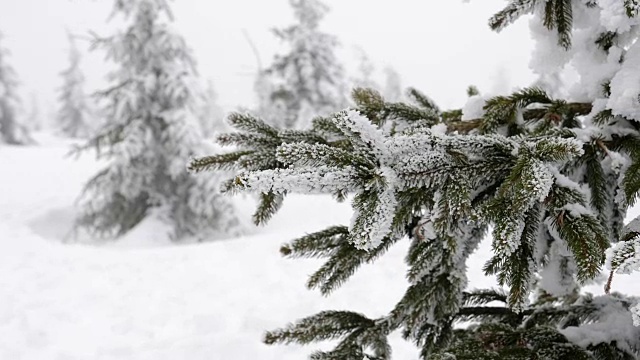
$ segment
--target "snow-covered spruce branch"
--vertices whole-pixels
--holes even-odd
[[[357,175],[356,171],[351,167],[346,167],[342,168],[325,166],[318,166],[306,168],[265,170],[245,173],[237,176],[234,184],[236,188],[245,189],[254,192],[272,192],[280,194],[289,193],[320,194],[330,194],[340,191],[344,191],[353,192],[357,188],[353,185]]]
[[[448,182],[447,178],[454,171],[465,174],[467,179],[492,178],[491,173],[499,169],[508,176],[498,192],[498,196],[494,202],[502,207],[501,198],[511,203],[511,215],[523,216],[535,202],[543,202],[547,196],[555,179],[550,167],[558,166],[567,161],[582,154],[581,143],[574,139],[543,137],[532,139],[477,135],[453,136],[427,131],[392,137],[387,136],[356,111],[348,110],[333,116],[333,123],[345,132],[359,150],[353,153],[323,144],[293,143],[280,145],[276,151],[276,159],[288,168],[250,171],[238,176],[234,183],[236,188],[259,192],[292,193],[326,193],[347,192],[356,194],[354,205],[355,214],[352,222],[353,240],[361,246],[374,247],[389,233],[396,209],[395,193],[417,185],[431,187],[436,190]],[[516,248],[523,226],[520,220],[513,222],[500,221],[500,211],[487,207],[487,219],[499,222],[495,235],[504,245],[501,251]],[[499,155],[487,160],[487,153]],[[470,192],[475,184],[468,184]]]

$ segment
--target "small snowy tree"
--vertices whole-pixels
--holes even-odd
[[[286,114],[277,125],[287,128],[301,128],[307,125],[307,121],[315,115],[326,115],[346,105],[345,88],[343,79],[344,71],[335,54],[335,50],[338,44],[337,40],[334,36],[321,32],[319,28],[320,22],[328,10],[327,6],[318,0],[289,0],[294,12],[296,23],[286,28],[274,30],[275,35],[289,46],[288,54],[276,56],[273,63],[265,72],[273,77],[270,87],[268,100],[282,105]]]
[[[173,18],[166,0],[115,0],[114,14],[122,14],[129,23],[124,32],[96,40],[95,47],[106,50],[109,59],[116,63],[117,69],[109,75],[112,85],[100,93],[106,107],[107,122],[82,149],[96,149],[99,158],[109,159],[107,166],[88,182],[81,198],[83,212],[76,223],[97,235],[110,237],[122,235],[131,229],[147,216],[156,215],[173,225],[175,239],[194,236],[201,240],[220,235],[232,230],[237,224],[231,204],[219,196],[217,179],[190,176],[183,165],[192,154],[204,151],[202,135],[193,107],[197,86],[194,62],[183,38],[174,32],[164,19]]]
[[[8,62],[10,52],[0,44],[0,140],[5,143],[15,145],[21,145],[33,142],[26,127],[18,121],[18,110],[20,105],[20,101],[17,92],[18,81],[15,71]],[[2,34],[0,34],[0,41],[2,41]]]
[[[57,122],[60,130],[64,135],[75,138],[87,138],[91,133],[92,128],[89,124],[92,118],[90,109],[84,89],[85,78],[80,69],[81,54],[77,47],[74,37],[68,33],[69,47],[69,67],[60,74],[63,80],[63,84],[59,89],[59,95],[58,99],[61,105],[56,117]]]

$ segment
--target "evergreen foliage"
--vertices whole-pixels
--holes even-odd
[[[570,63],[578,74],[578,82],[564,98],[552,96],[544,81],[506,96],[483,98],[475,88],[468,89],[469,101],[482,101],[482,107],[442,111],[430,98],[415,89],[408,89],[408,102],[388,101],[373,89],[354,89],[355,108],[314,119],[311,127],[303,131],[279,130],[252,116],[236,114],[230,119],[237,132],[219,136],[219,143],[235,145],[234,152],[193,160],[189,170],[233,169],[237,175],[227,182],[226,190],[259,192],[264,197],[254,221],[261,224],[279,209],[282,199],[291,192],[332,194],[337,200],[351,199],[354,215],[349,226],[336,226],[304,236],[282,247],[283,256],[323,258],[326,262],[310,277],[307,285],[328,295],[351,277],[361,264],[373,262],[398,241],[411,242],[406,256],[408,288],[388,314],[375,319],[352,311],[325,311],[266,334],[265,343],[307,343],[336,340],[332,351],[312,353],[311,359],[391,359],[388,335],[396,330],[419,347],[422,359],[636,359],[640,352],[640,307],[637,299],[610,292],[616,277],[611,273],[604,296],[581,294],[581,285],[598,278],[605,268],[622,274],[640,268],[640,219],[624,224],[625,213],[640,192],[640,102],[640,42],[636,41],[640,22],[629,1],[545,1],[513,0],[489,21],[493,29],[500,30],[524,14],[532,13],[537,44],[533,63],[541,78],[559,75]],[[493,256],[485,263],[484,273],[496,276],[500,289],[468,291],[466,261],[490,231]],[[456,329],[457,322],[473,322],[468,328]]]
[[[279,117],[270,119],[276,126],[286,128],[303,128],[308,125],[307,121],[314,116],[328,114],[347,105],[344,94],[345,88],[343,81],[344,71],[335,54],[338,42],[335,36],[322,32],[318,26],[329,8],[319,0],[289,0],[294,12],[295,23],[288,27],[274,30],[275,36],[290,48],[286,54],[276,56],[272,64],[264,72],[264,76],[270,78],[266,96],[268,103],[273,103],[280,108],[274,115]]]
[[[173,225],[173,238],[196,237],[201,240],[220,236],[237,225],[232,205],[219,195],[217,178],[192,177],[185,170],[184,163],[197,152],[205,151],[198,121],[194,113],[194,101],[197,91],[194,62],[183,38],[172,31],[164,19],[173,18],[166,0],[116,0],[113,14],[119,14],[129,21],[126,30],[105,38],[97,38],[93,47],[106,50],[109,59],[119,66],[109,76],[111,87],[99,93],[104,103],[108,121],[79,151],[94,149],[98,157],[109,160],[106,166],[86,184],[81,200],[83,211],[76,224],[101,237],[116,237],[124,234],[149,215],[160,216]]]
[[[59,99],[61,106],[57,115],[57,120],[60,130],[64,135],[75,138],[88,138],[92,131],[92,127],[90,123],[92,116],[91,112],[84,89],[85,78],[80,69],[81,54],[72,35],[68,33],[69,42],[70,46],[69,51],[69,67],[60,74],[63,79],[63,84],[59,90]]]
[[[20,104],[19,96],[17,93],[18,82],[16,73],[9,63],[9,51],[0,44],[0,141],[12,145],[23,145],[33,142],[26,127],[18,121],[18,111]],[[3,36],[0,32],[0,42]]]

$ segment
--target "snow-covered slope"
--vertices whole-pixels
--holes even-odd
[[[326,309],[350,309],[374,316],[386,313],[400,297],[406,285],[402,260],[407,244],[399,244],[373,266],[366,266],[343,287],[327,298],[305,288],[306,277],[321,263],[313,260],[286,260],[277,251],[282,243],[304,234],[331,225],[348,223],[351,215],[349,204],[336,204],[331,198],[316,196],[288,197],[282,210],[269,225],[241,238],[202,244],[177,245],[169,243],[162,225],[152,221],[143,223],[119,242],[93,245],[80,244],[70,236],[74,213],[73,203],[84,183],[100,166],[89,155],[79,159],[65,157],[71,143],[41,136],[39,147],[0,147],[0,359],[66,360],[105,359],[190,359],[303,359],[317,347],[267,346],[261,343],[262,334],[296,319]],[[489,249],[485,245],[475,256],[470,273],[473,287],[492,286],[493,280],[482,277],[480,269]],[[396,336],[393,343],[396,359],[416,359],[416,349]]]

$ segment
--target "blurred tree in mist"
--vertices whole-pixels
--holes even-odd
[[[358,65],[356,76],[352,77],[351,82],[354,88],[365,88],[377,90],[380,90],[380,85],[374,80],[374,75],[376,68],[374,64],[366,53],[362,48],[358,47],[356,49],[356,53]]]
[[[218,96],[214,86],[213,82],[210,78],[207,82],[204,92],[201,94],[197,111],[197,116],[204,136],[207,140],[216,133],[227,130],[226,125],[224,122],[224,111],[217,102]]]
[[[33,91],[30,95],[30,99],[28,109],[28,113],[26,121],[28,128],[32,131],[37,131],[42,130],[43,126],[43,122],[38,97]]]
[[[204,240],[221,237],[235,231],[238,225],[232,204],[218,194],[219,184],[217,178],[194,177],[187,173],[184,164],[195,153],[211,150],[205,146],[196,108],[200,93],[194,60],[183,38],[172,30],[168,21],[174,19],[166,0],[116,0],[113,14],[122,16],[127,23],[125,28],[108,37],[96,37],[93,48],[105,50],[108,59],[118,66],[109,74],[110,86],[99,93],[108,120],[78,151],[89,149],[95,150],[98,158],[108,160],[107,165],[87,183],[80,199],[82,212],[77,221],[77,226],[86,229],[95,236],[110,238],[125,234],[150,215],[172,225],[174,239],[194,238]]]
[[[402,89],[402,81],[400,76],[398,72],[391,66],[387,66],[384,70],[385,76],[385,82],[383,91],[383,95],[386,100],[392,102],[397,102],[403,100]]]
[[[260,75],[263,79],[259,87],[261,106],[263,116],[280,128],[300,128],[307,125],[308,119],[318,115],[325,115],[347,105],[344,69],[335,54],[338,44],[337,37],[320,31],[320,22],[329,10],[327,6],[318,0],[289,0],[294,12],[295,23],[287,27],[274,30],[274,34],[290,48],[287,53],[276,56],[272,64]]]
[[[4,38],[0,32],[0,140],[5,143],[13,145],[21,145],[33,143],[26,126],[18,121],[18,111],[20,107],[20,100],[17,92],[18,82],[16,73],[9,63],[9,50],[3,47],[1,42]]]
[[[396,102],[402,100],[403,96],[402,83],[400,75],[392,66],[388,65],[383,69],[384,81],[382,85],[376,81],[376,67],[374,63],[362,48],[356,47],[356,53],[358,65],[355,76],[351,77],[351,83],[353,88],[358,88],[375,90],[381,93],[387,101]]]
[[[87,97],[84,91],[85,78],[80,69],[81,54],[77,47],[74,37],[69,32],[68,36],[69,44],[69,67],[60,74],[63,80],[63,84],[59,89],[59,96],[60,108],[57,113],[56,120],[60,130],[64,135],[75,138],[85,138],[89,136],[95,126],[90,124],[93,118]]]

